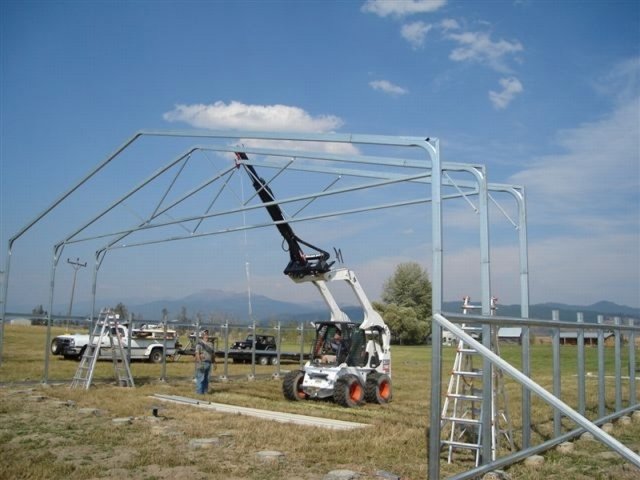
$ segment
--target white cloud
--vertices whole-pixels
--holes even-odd
[[[414,49],[416,49],[423,46],[424,44],[427,33],[432,29],[432,25],[426,24],[421,21],[417,21],[412,23],[406,24],[401,27],[401,36],[411,44]]]
[[[344,123],[339,117],[328,115],[313,116],[301,108],[284,105],[249,105],[235,101],[226,104],[220,100],[212,104],[176,105],[173,110],[165,113],[162,117],[168,122],[184,122],[196,128],[246,130],[256,131],[291,132],[311,132],[316,133],[333,131],[341,127]]]
[[[460,33],[450,33],[445,36],[460,45],[452,51],[449,57],[451,60],[459,62],[474,62],[488,66],[493,69],[500,72],[509,72],[510,70],[506,63],[506,57],[523,51],[523,47],[521,43],[517,41],[510,42],[502,39],[496,42],[492,41],[488,33],[481,32],[464,32]]]
[[[449,56],[450,60],[457,62],[465,62],[476,63],[502,73],[511,73],[512,70],[507,62],[525,49],[519,41],[507,41],[503,39],[494,42],[487,32],[460,31],[460,26],[455,19],[444,19],[439,25],[445,39],[455,42],[458,46],[452,50]],[[489,91],[488,96],[495,109],[506,109],[514,98],[523,91],[523,84],[514,76],[499,79],[502,91]]]
[[[612,68],[607,70],[602,77],[597,82],[594,87],[601,94],[611,97],[617,102],[624,103],[637,96],[640,85],[640,57],[634,57],[615,64]]]
[[[511,177],[508,182],[527,186],[530,219],[537,223],[579,227],[590,231],[638,227],[640,222],[638,193],[640,189],[640,97],[636,97],[601,120],[584,124],[572,129],[560,131],[557,136],[560,152],[534,159],[527,168]]]
[[[382,17],[392,16],[401,17],[414,14],[435,12],[447,4],[447,0],[367,0],[360,10],[366,13],[372,13]]]
[[[314,117],[301,108],[284,105],[248,105],[235,101],[225,104],[222,100],[211,104],[178,105],[171,111],[164,113],[163,118],[168,122],[183,122],[197,128],[224,130],[242,130],[258,132],[326,133],[333,131],[341,126],[343,122],[340,118],[330,115],[318,116]],[[270,140],[242,139],[238,143],[250,147],[277,148],[281,149],[305,151],[314,151],[341,154],[351,154],[355,155],[360,153],[356,145],[345,143],[311,142],[299,142],[283,140]]]
[[[492,91],[489,92],[489,98],[493,105],[497,109],[505,109],[517,95],[523,91],[523,87],[520,81],[514,77],[509,77],[507,78],[502,78],[499,82],[502,87],[502,91],[498,92]]]
[[[440,26],[445,32],[449,30],[456,30],[460,28],[460,26],[458,22],[454,19],[453,19],[447,18],[449,19],[445,19],[440,22]]]
[[[403,95],[408,93],[408,90],[402,87],[396,85],[386,80],[376,80],[368,83],[374,90],[381,91],[388,94],[393,95]]]

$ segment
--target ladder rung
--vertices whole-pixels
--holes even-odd
[[[459,370],[457,371],[453,371],[452,374],[457,375],[464,376],[477,377],[481,377],[482,375],[482,371],[477,371],[479,370],[473,371],[465,371]]]
[[[443,420],[450,421],[456,423],[462,423],[472,425],[480,425],[481,421],[478,419],[467,418],[453,417],[442,417]]]
[[[466,400],[472,400],[479,401],[483,400],[481,396],[471,395],[449,393],[448,392],[447,397],[452,398],[456,398]]]
[[[466,425],[482,425],[482,422],[480,420],[476,420],[472,418],[447,417],[442,417],[442,420],[447,421],[453,423],[463,423]]]
[[[462,353],[472,354],[476,354],[478,353],[477,350],[470,348],[459,348],[458,347],[457,352]]]
[[[476,444],[446,440],[443,440],[442,443],[451,446],[451,447],[465,449],[463,448],[470,449],[480,449],[482,445]]]

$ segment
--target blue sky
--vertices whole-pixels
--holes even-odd
[[[485,164],[491,182],[524,185],[527,190],[531,302],[554,301],[587,305],[605,299],[640,308],[640,8],[637,1],[347,1],[341,2],[273,1],[154,2],[148,1],[5,1],[0,4],[1,85],[0,90],[0,262],[6,266],[6,240],[139,129],[218,129],[363,133],[439,137],[444,161]],[[291,284],[281,273],[287,259],[275,230],[264,230],[116,252],[101,266],[97,297],[130,301],[180,297],[207,288],[246,291],[249,264],[251,291],[295,302],[315,298],[313,289]],[[339,246],[374,300],[398,263],[416,260],[431,270],[428,206],[295,225],[300,236],[324,248]],[[156,168],[149,152],[168,161],[174,151],[151,142],[79,195],[17,242],[12,255],[9,307],[47,303],[52,246],[108,202],[108,192],[121,192]],[[476,218],[464,200],[445,208],[445,301],[480,294]],[[518,303],[517,235],[495,208],[491,211],[492,291],[504,303]],[[56,276],[56,304],[68,301],[73,270],[64,261],[79,258],[92,266],[94,248],[66,247]],[[78,272],[77,301],[90,298],[91,268]],[[129,206],[130,225],[148,198]],[[249,185],[234,185],[237,196]]]

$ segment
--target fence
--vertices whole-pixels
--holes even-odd
[[[501,371],[521,385],[522,411],[522,437],[520,450],[491,461],[491,439],[487,434],[482,437],[482,465],[450,478],[454,480],[465,480],[504,467],[546,450],[586,432],[590,432],[595,438],[636,466],[640,468],[640,456],[603,431],[597,426],[639,409],[636,380],[636,337],[640,329],[631,319],[624,325],[619,317],[614,318],[614,324],[604,324],[604,316],[599,316],[596,324],[584,323],[583,316],[578,313],[576,322],[560,321],[558,312],[554,310],[552,320],[545,320],[446,313],[434,315],[434,339],[445,328],[478,352],[483,358],[483,372]],[[553,376],[551,393],[533,380],[530,349],[532,328],[545,328],[551,335],[551,357]],[[577,405],[570,406],[562,399],[562,369],[560,363],[561,331],[577,331],[576,353],[577,357]],[[491,351],[491,333],[493,329],[506,326],[517,326],[522,328],[521,372]],[[550,440],[532,446],[531,396],[533,392],[553,408],[553,427]],[[588,405],[587,400],[585,357],[585,332],[597,332],[597,405]],[[609,331],[613,332],[614,364],[614,401],[613,408],[606,403],[605,358],[605,333]],[[432,388],[438,390],[432,395],[442,398],[443,381],[441,377],[440,344],[433,347]],[[429,464],[432,472],[437,465],[439,478],[439,455],[434,459],[431,452],[440,450],[441,424],[432,422],[430,432]],[[492,381],[483,382],[483,412],[491,412]],[[481,325],[483,330],[482,343],[472,337],[459,326],[463,324]],[[482,432],[491,432],[491,415],[482,415]],[[623,345],[625,338],[628,346],[627,365],[623,368]],[[563,416],[572,421],[577,427],[567,430],[562,423]],[[597,412],[596,418],[590,419],[585,416],[592,409]],[[626,386],[627,396],[623,396],[623,382]],[[431,404],[433,418],[433,410],[441,406]]]
[[[291,365],[302,365],[306,360],[315,330],[308,322],[287,323],[275,322],[271,325],[248,324],[234,324],[227,322],[202,321],[199,317],[193,322],[172,322],[168,324],[146,320],[126,320],[132,331],[145,325],[156,324],[177,331],[180,347],[175,355],[163,356],[161,363],[156,365],[141,365],[135,362],[134,369],[144,375],[167,381],[170,374],[184,377],[188,370],[184,368],[171,369],[169,374],[166,365],[174,363],[185,355],[193,355],[195,340],[203,329],[208,329],[214,342],[218,359],[217,379],[223,381],[232,376],[243,376],[251,380],[256,377],[256,367],[260,367],[260,374],[272,376],[276,378],[280,376],[280,362],[285,361]],[[47,324],[48,315],[17,313],[7,313],[7,318],[16,318],[29,319],[36,325],[42,325],[43,335],[42,351],[44,360],[41,379],[43,383],[67,381],[76,362],[50,362],[54,358],[51,346],[56,336],[52,327],[65,327],[65,331],[80,330],[88,335],[92,330],[91,321],[85,317],[51,316],[51,327]],[[244,340],[255,332],[258,335],[266,335],[273,336],[275,341],[274,347],[268,351],[256,350],[254,341],[252,348],[240,352],[232,349],[234,341]],[[96,378],[99,382],[103,377],[109,380],[112,376],[108,368],[97,372]],[[159,344],[163,345],[163,340],[158,340]],[[166,351],[166,343],[162,350]]]

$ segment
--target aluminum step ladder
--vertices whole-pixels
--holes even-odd
[[[134,387],[134,382],[120,332],[117,316],[108,310],[103,310],[99,316],[81,359],[80,364],[72,380],[70,388],[82,388],[88,390],[91,385],[96,364],[99,357],[101,349],[106,348],[110,349],[114,369],[115,377],[119,386]],[[109,339],[108,347],[104,345],[107,338]]]
[[[473,359],[478,353],[460,340],[457,345],[457,349],[446,395],[444,399],[441,417],[441,427],[443,434],[442,447],[447,451],[447,462],[452,464],[454,451],[459,450],[467,450],[472,452],[476,466],[480,465],[482,441],[482,402],[483,398],[482,377],[482,370],[474,367]],[[462,329],[471,335],[482,329],[462,325]]]
[[[441,416],[441,425],[443,437],[441,441],[442,448],[447,451],[447,462],[452,464],[455,451],[470,451],[474,457],[475,465],[479,466],[482,460],[482,441],[484,433],[491,433],[491,460],[495,460],[502,441],[506,442],[507,448],[514,452],[513,433],[508,408],[508,402],[503,380],[503,371],[492,367],[491,378],[491,420],[490,431],[482,424],[483,404],[483,371],[476,365],[482,365],[482,358],[475,349],[466,344],[463,340],[459,340]],[[479,339],[482,333],[482,328],[463,324],[462,329],[472,337]],[[497,327],[491,327],[491,349],[499,355]],[[467,297],[463,306],[465,310],[479,307],[469,305]],[[492,298],[492,312],[496,308],[495,303],[496,299]],[[477,361],[474,367],[474,357]]]

